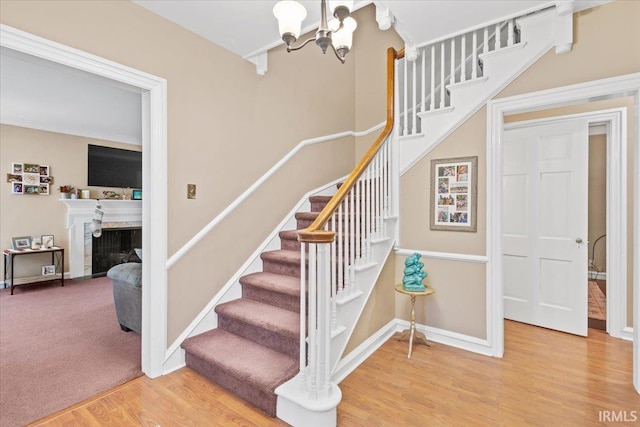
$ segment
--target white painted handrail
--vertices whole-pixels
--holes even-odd
[[[549,2],[523,10],[519,11],[516,13],[506,15],[502,17],[487,21],[472,27],[468,27],[461,31],[454,32],[443,36],[420,43],[415,47],[420,48],[439,43],[443,41],[458,37],[464,34],[466,34],[510,20],[548,9],[556,6],[558,2],[556,1],[549,1]]]
[[[167,269],[171,268],[183,257],[191,250],[234,210],[241,204],[255,191],[262,185],[304,147],[334,140],[350,136],[358,137],[367,135],[382,128],[386,123],[382,122],[364,131],[346,131],[334,134],[303,140],[293,149],[248,188],[184,245],[171,256],[167,261]]]

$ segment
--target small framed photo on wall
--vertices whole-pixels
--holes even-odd
[[[11,189],[12,189],[11,193],[14,194],[24,194],[24,190],[23,183],[21,182],[13,182],[12,185]]]
[[[430,212],[430,230],[458,231],[476,232],[477,228],[476,212],[477,204],[477,170],[478,156],[467,157],[431,160]]]

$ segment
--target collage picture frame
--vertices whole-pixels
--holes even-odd
[[[50,187],[53,183],[53,178],[50,174],[50,167],[47,165],[42,165],[31,163],[14,163],[11,164],[10,173],[7,174],[7,182],[11,184],[11,194],[18,195],[50,195]]]
[[[477,180],[478,156],[431,160],[430,184],[430,230],[477,232]]]

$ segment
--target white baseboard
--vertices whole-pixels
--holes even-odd
[[[619,339],[620,338],[629,341],[633,341],[633,336],[634,328],[632,327],[628,327],[628,326],[622,329]]]
[[[591,280],[595,280],[593,279],[600,280],[605,280],[606,282],[607,274],[608,273],[604,272],[588,271],[588,278]]]
[[[338,384],[352,372],[378,349],[383,344],[392,336],[396,333],[397,319],[393,319],[339,361],[333,373],[332,378],[335,384]]]
[[[185,352],[181,347],[171,354],[169,358],[163,363],[162,370],[162,375],[166,375],[177,370],[182,368],[186,366],[186,362],[185,357],[186,357]]]
[[[416,329],[425,334],[428,340],[438,343],[468,351],[488,356],[493,356],[492,349],[488,340],[470,336],[420,324],[416,324]],[[410,325],[409,321],[397,319],[397,331],[408,329]]]
[[[389,322],[338,362],[337,366],[332,376],[334,383],[338,384],[352,372],[379,348],[390,338],[396,333],[409,328],[410,322],[396,318]],[[425,334],[429,340],[441,344],[488,356],[492,356],[491,348],[487,340],[423,325],[416,324],[416,329]]]

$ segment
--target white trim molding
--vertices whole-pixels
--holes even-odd
[[[398,331],[398,319],[393,319],[372,335],[338,362],[332,374],[332,379],[335,384],[338,384],[366,360],[390,338]]]
[[[426,258],[465,262],[478,263],[482,263],[486,264],[488,261],[488,257],[480,255],[475,255],[458,253],[440,252],[408,249],[404,248],[395,248],[394,251],[396,255],[408,256],[417,253]]]
[[[377,331],[338,362],[332,376],[334,383],[338,384],[364,362],[378,349],[398,332],[408,329],[410,325],[410,321],[395,318]],[[492,355],[490,344],[487,340],[420,324],[416,324],[416,330],[423,332],[429,341],[488,356]]]
[[[142,203],[143,243],[145,250],[145,260],[143,264],[142,327],[142,371],[150,377],[161,375],[166,341],[167,306],[166,302],[167,286],[166,256],[167,247],[167,80],[152,75],[43,38],[0,23],[0,46],[15,50],[27,54],[130,85],[142,89],[143,105],[142,143],[143,151],[143,187],[145,191],[145,197]]]
[[[631,74],[499,99],[488,101],[487,106],[487,251],[489,257],[486,282],[487,286],[487,337],[493,356],[502,357],[504,353],[504,323],[502,269],[501,260],[501,204],[502,200],[501,185],[502,165],[501,161],[504,115],[589,102],[590,100],[611,98],[619,96],[633,96],[637,105],[640,92],[640,72]],[[624,167],[623,171],[617,170],[612,171],[608,189],[613,185],[619,193],[616,198],[608,200],[608,204],[623,203],[627,195],[621,191],[627,183],[621,181],[626,171],[625,165],[620,165],[621,159],[617,158],[609,163],[608,167]],[[621,140],[627,129],[623,125],[626,116],[617,109],[608,111],[612,130],[621,134],[611,136]],[[616,249],[621,248],[623,257],[626,257],[626,247],[619,242],[626,241],[627,235],[620,235],[623,229],[618,226],[611,225],[611,230],[618,237],[608,235],[608,240],[619,238],[618,243],[612,243]],[[626,273],[626,261],[620,260],[618,272],[621,281]],[[640,268],[637,252],[633,259],[635,272]],[[640,292],[640,282],[636,279],[634,285],[634,296]],[[639,234],[635,228],[634,249],[639,247]],[[634,196],[636,203],[640,196],[640,187],[635,185]],[[634,358],[634,373],[637,374],[639,360],[636,354]],[[622,208],[619,204],[616,210],[621,214],[626,215],[626,205]],[[639,122],[640,112],[635,109],[634,114],[635,123]],[[635,147],[639,146],[637,129],[633,143]],[[636,165],[634,173],[636,183],[640,172]],[[609,267],[607,272],[610,280],[614,271]],[[617,221],[626,227],[626,222],[616,217]],[[597,116],[598,112],[594,112],[587,115]],[[635,304],[634,313],[640,308]],[[635,211],[636,223],[638,215]]]
[[[237,207],[241,204],[254,192],[303,148],[310,145],[331,141],[350,136],[358,137],[367,135],[383,127],[385,123],[382,122],[364,131],[346,131],[334,134],[303,140],[248,188],[212,220],[184,245],[173,254],[167,261],[167,269],[171,269],[177,262],[191,250],[225,218]]]

